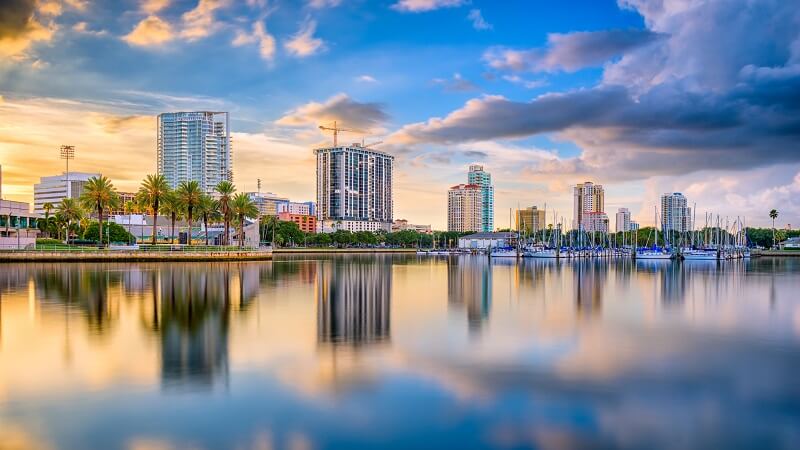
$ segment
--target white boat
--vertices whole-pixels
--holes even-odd
[[[717,260],[718,258],[716,250],[706,249],[693,249],[691,250],[687,250],[683,252],[683,256],[685,260]]]
[[[673,258],[673,254],[657,249],[649,249],[645,250],[637,251],[636,255],[636,259],[647,260],[669,260]]]
[[[535,249],[526,249],[523,253],[523,257],[542,258],[556,258],[557,256],[556,249],[537,248]]]
[[[490,254],[491,257],[518,257],[518,252],[516,248],[512,247],[500,247],[491,249]]]

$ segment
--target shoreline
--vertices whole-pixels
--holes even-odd
[[[280,248],[272,250],[274,254],[288,255],[293,254],[378,254],[382,254],[386,253],[390,254],[394,253],[403,254],[411,253],[416,254],[417,248]]]
[[[170,252],[124,251],[105,250],[73,252],[75,251],[18,251],[0,252],[0,263],[21,262],[185,262],[243,261],[268,261],[273,259],[273,251],[245,251],[201,252]]]

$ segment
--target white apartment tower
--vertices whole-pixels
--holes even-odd
[[[347,146],[320,148],[314,150],[317,160],[317,216],[322,232],[334,228],[352,231],[374,231],[383,230],[390,231],[393,218],[393,165],[394,157],[384,152],[354,144]]]
[[[600,231],[607,231],[607,225],[605,230],[596,228],[600,227],[603,222],[603,215],[606,225],[608,220],[604,212],[604,190],[602,185],[596,185],[590,182],[585,182],[574,187],[573,192],[574,200],[573,229],[580,229],[587,232]]]
[[[666,193],[661,196],[661,209],[662,213],[661,222],[662,230],[666,231],[687,232],[692,229],[691,208],[687,207],[687,198],[681,193],[676,192],[674,193]]]
[[[197,181],[204,192],[211,193],[219,182],[224,180],[233,181],[233,175],[231,161],[231,146],[229,116],[227,112],[199,111],[201,112],[185,112],[163,113],[157,117],[157,147],[158,173],[165,176],[169,185],[174,189],[183,181]]]
[[[615,225],[617,233],[622,232],[627,232],[632,231],[631,220],[631,214],[628,208],[619,208],[616,214],[616,225]]]
[[[481,186],[476,184],[460,184],[450,188],[448,192],[448,231],[463,232],[469,232],[482,231],[484,224],[484,192]]]

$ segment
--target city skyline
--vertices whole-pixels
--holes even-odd
[[[494,228],[508,228],[507,211],[519,205],[544,205],[568,218],[572,210],[570,187],[587,179],[606,187],[606,214],[625,206],[642,226],[653,225],[652,210],[664,192],[683,192],[702,211],[745,217],[752,226],[770,226],[769,209],[779,209],[778,225],[800,222],[800,151],[796,149],[798,64],[796,44],[800,34],[791,24],[791,2],[766,2],[758,7],[741,2],[687,4],[668,1],[657,7],[641,0],[586,2],[570,7],[536,7],[524,2],[399,1],[371,2],[203,2],[15,2],[0,6],[17,20],[0,26],[0,162],[4,167],[4,198],[33,202],[33,186],[39,177],[63,173],[57,150],[65,143],[77,147],[70,171],[104,173],[123,191],[135,191],[146,173],[156,173],[156,115],[171,111],[230,111],[235,180],[240,191],[253,192],[260,177],[267,189],[296,200],[315,198],[313,149],[332,140],[316,127],[334,122],[364,132],[342,134],[342,142],[385,141],[375,147],[395,156],[394,216],[446,228],[446,189],[461,182],[470,164],[479,163],[492,173],[495,189]],[[336,30],[358,24],[346,37]],[[726,20],[734,10],[742,20]]]

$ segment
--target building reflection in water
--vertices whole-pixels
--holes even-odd
[[[246,264],[224,265],[172,265],[157,272],[160,302],[158,307],[154,305],[153,328],[159,333],[161,344],[161,363],[162,385],[166,388],[211,388],[217,382],[227,385],[229,375],[228,358],[229,334],[231,315],[234,310],[240,313],[245,312],[259,290],[260,266]]]
[[[321,262],[317,270],[316,304],[317,308],[317,332],[318,342],[323,344],[346,345],[356,347],[390,340],[391,286],[392,277],[390,261],[380,257],[357,257],[349,259],[337,259]]]
[[[448,263],[448,307],[454,311],[460,311],[466,309],[467,320],[470,333],[479,333],[489,318],[492,293],[492,268],[488,258],[480,257],[466,257],[464,258],[449,258]]]
[[[591,259],[580,259],[573,262],[571,268],[573,273],[575,293],[575,299],[576,313],[580,316],[598,316],[602,311],[604,290],[608,275],[608,262],[604,260],[599,261]]]

